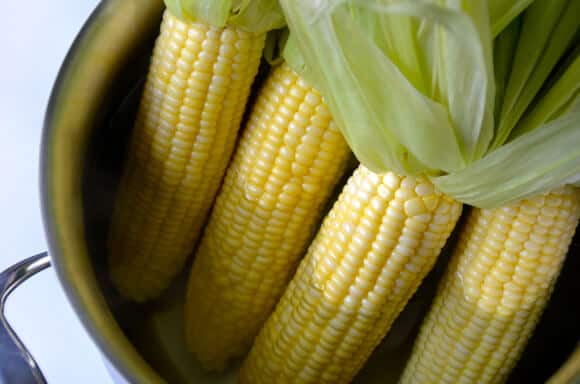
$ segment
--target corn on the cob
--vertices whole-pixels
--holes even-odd
[[[430,269],[451,232],[460,214],[461,204],[436,191],[429,181],[410,177],[400,177],[392,173],[381,175],[374,174],[361,165],[355,172],[327,217],[274,312],[258,335],[250,353],[242,367],[240,377],[241,383],[346,383],[350,381],[388,330],[394,320]]]
[[[109,262],[112,281],[121,294],[136,301],[143,301],[157,296],[180,270],[192,250],[229,160],[251,85],[257,71],[266,34],[248,33],[233,27],[218,28],[202,23],[183,22],[166,10],[163,18],[160,34],[156,42],[116,203],[109,240]]]
[[[548,193],[497,209],[474,209],[460,238],[449,268],[441,284],[438,295],[415,343],[414,351],[402,377],[401,383],[500,383],[504,381],[520,355],[548,300],[580,216],[580,195],[574,187],[563,187]]]
[[[206,368],[219,369],[224,367],[229,359],[247,351],[255,335],[273,309],[291,275],[300,256],[304,254],[322,213],[322,208],[342,174],[350,151],[334,122],[320,94],[306,83],[284,63],[272,72],[260,93],[246,129],[236,150],[197,252],[191,274],[186,304],[186,333],[189,346]]]

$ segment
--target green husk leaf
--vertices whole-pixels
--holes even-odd
[[[297,73],[312,86],[318,89],[320,88],[316,83],[316,79],[314,75],[309,70],[310,67],[305,64],[304,58],[299,48],[294,34],[291,33],[288,37],[285,43],[282,55],[286,63]]]
[[[444,192],[465,203],[484,208],[493,208],[567,184],[578,184],[580,180],[580,44],[563,56],[565,50],[559,49],[556,53],[547,46],[541,55],[554,54],[553,61],[558,63],[558,67],[552,68],[550,77],[545,76],[538,88],[542,88],[533,104],[531,104],[516,127],[511,133],[508,141],[479,160],[470,164],[462,170],[443,176],[432,178],[434,184]],[[504,71],[509,65],[503,59],[496,62],[496,70]],[[496,41],[496,51],[504,44],[502,49],[509,50],[510,43]],[[560,14],[559,27],[566,23],[567,13]],[[515,63],[509,76],[517,76]],[[578,26],[575,31],[571,31],[572,40],[576,39]],[[505,76],[500,74],[497,78],[501,79]],[[509,33],[510,26],[504,33]],[[570,7],[563,10],[570,11]]]
[[[449,1],[450,5],[441,5],[426,1],[403,0],[387,3],[378,0],[356,1],[332,1],[282,0],[282,4],[291,30],[291,36],[303,57],[302,68],[306,68],[312,83],[320,89],[345,137],[359,160],[375,171],[393,170],[404,174],[425,172],[432,173],[449,172],[462,168],[471,159],[484,152],[493,133],[493,111],[488,105],[493,98],[494,90],[491,57],[491,34],[485,27],[486,12],[481,13],[480,2],[464,2],[482,19],[474,21],[462,7],[463,2]]]
[[[491,25],[491,30],[494,37],[498,36],[515,18],[531,4],[533,0],[488,0],[489,13],[492,26]],[[547,0],[538,0],[542,2]]]
[[[440,78],[439,86],[444,96],[443,104],[447,105],[458,134],[458,138],[466,161],[470,162],[482,156],[485,152],[492,138],[494,129],[493,112],[495,85],[493,78],[492,41],[489,26],[487,5],[485,1],[461,0],[446,0],[441,2],[446,6],[457,11],[462,16],[454,20],[446,20],[446,16],[441,11],[436,17],[439,25],[443,26],[448,34],[439,34],[442,38],[435,56],[438,62]],[[484,87],[476,90],[472,87]]]
[[[497,132],[491,148],[496,148],[503,144],[536,95],[563,53],[568,49],[578,31],[580,24],[580,1],[553,0],[555,1],[536,1],[526,11],[518,45],[515,55],[510,79],[506,90]]]
[[[419,21],[412,17],[401,14],[396,17],[389,17],[389,22],[382,24],[378,18],[371,16],[364,18],[370,28],[371,23],[379,24],[369,30],[370,33],[375,33],[374,41],[381,50],[387,53],[389,58],[405,77],[416,89],[425,94],[428,93],[431,85],[428,71],[425,67],[424,56],[420,51],[421,47],[421,42],[418,38],[420,25]],[[427,28],[424,24],[422,28]]]
[[[577,59],[562,60],[562,56],[578,38],[578,1],[534,5],[510,25],[495,42],[495,60],[492,67],[491,33],[483,2],[463,0],[404,0],[385,2],[378,0],[320,0],[314,3],[304,0],[281,0],[292,32],[284,55],[294,68],[322,91],[340,128],[360,161],[376,172],[390,170],[405,174],[427,173],[439,189],[463,202],[484,208],[495,207],[566,184],[580,183],[580,76]],[[494,131],[494,112],[505,119],[506,115],[514,120]],[[495,105],[494,69],[497,77],[498,101]],[[496,148],[489,148],[492,139]]]
[[[522,135],[462,170],[449,175],[431,178],[435,185],[443,192],[455,197],[465,203],[484,208],[492,208],[549,190],[559,185],[579,183],[580,177],[580,110],[576,110]]]
[[[577,107],[580,91],[580,52],[577,52],[574,60],[556,82],[541,99],[530,113],[526,114],[512,133],[512,137],[516,137],[532,130],[544,123],[560,116],[576,108]]]
[[[552,118],[558,117],[568,113],[574,112],[580,110],[580,90],[577,90],[573,96],[557,111],[552,115]]]
[[[181,19],[192,22],[197,22],[202,21],[217,27],[222,27],[228,25],[237,26],[250,32],[263,33],[275,29],[282,28],[285,24],[284,16],[277,0],[165,0],[166,6],[172,14]]]
[[[505,91],[511,72],[513,61],[513,53],[517,45],[521,28],[521,17],[518,17],[504,29],[500,35],[494,40],[494,64],[496,87],[496,93],[494,113],[494,120],[499,122],[499,116],[501,112]]]
[[[289,32],[287,28],[282,28],[284,29],[279,29],[270,31],[267,35],[263,52],[263,56],[270,66],[276,66],[284,62],[283,51],[289,36]]]
[[[411,38],[407,38],[398,46],[401,48],[388,56],[415,87],[448,108],[462,154],[467,162],[484,154],[493,134],[493,110],[487,106],[493,105],[494,90],[493,75],[491,34],[489,28],[486,3],[482,1],[464,1],[446,0],[439,2],[441,6],[426,3],[422,4],[401,2],[388,6],[379,6],[375,4],[368,8],[392,15],[388,20],[388,25],[393,25],[393,20],[406,21],[410,16],[421,21],[425,36],[431,34],[431,39],[422,38],[423,46],[417,46]],[[413,55],[411,60],[397,60],[403,57],[411,57],[405,51],[413,52],[421,48],[430,53],[434,59],[427,58],[422,61],[418,54]],[[424,88],[417,88],[424,84],[423,78],[432,78],[435,74],[436,92],[430,92]],[[408,27],[394,30],[387,37],[395,39],[400,36],[408,36],[413,29]],[[434,63],[433,74],[424,74],[424,62]],[[414,82],[422,73],[422,77]]]

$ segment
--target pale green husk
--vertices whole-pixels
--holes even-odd
[[[202,21],[217,27],[222,27],[228,25],[236,26],[248,31],[258,33],[263,33],[275,29],[283,27],[285,24],[284,16],[277,0],[165,0],[166,6],[173,15],[183,20],[194,22]]]
[[[462,168],[472,159],[484,152],[493,134],[493,108],[487,107],[493,99],[494,89],[491,56],[491,34],[486,23],[487,13],[484,1],[471,1],[470,5],[474,18],[456,8],[425,1],[400,1],[386,3],[382,1],[328,1],[286,0],[282,2],[292,34],[308,68],[307,75],[323,93],[348,142],[360,161],[375,171],[389,169],[404,173],[433,173],[450,172]]]
[[[578,89],[580,69],[575,58],[563,63],[561,58],[578,38],[580,2],[573,0],[548,2],[536,1],[518,17],[531,1],[510,2],[475,0],[281,0],[291,33],[284,56],[293,67],[322,92],[338,124],[358,159],[375,172],[394,171],[404,174],[427,175],[444,192],[466,203],[485,208],[498,206],[567,183],[576,183],[580,178],[580,102]],[[491,37],[503,30],[492,49]]]
[[[510,135],[512,139],[535,129],[546,122],[577,109],[580,98],[580,52],[575,52],[574,59],[566,68],[564,72],[535,105],[533,109],[524,116]]]
[[[550,73],[577,33],[580,13],[580,1],[574,0],[551,0],[549,1],[536,1],[525,12],[517,50],[513,60],[513,66],[518,70],[512,70],[503,101],[498,127],[498,132],[495,137],[492,148],[496,148],[502,145],[529,105]]]
[[[513,19],[531,4],[533,0],[488,0],[488,5],[491,24],[491,30],[494,37],[498,35],[505,28],[510,24]],[[539,0],[543,2],[547,0]]]
[[[513,53],[516,49],[521,29],[521,16],[509,24],[506,28],[494,41],[494,61],[496,88],[495,107],[494,117],[496,122],[499,121],[502,106],[508,81],[509,81],[513,62]]]
[[[544,90],[514,127],[507,132],[497,132],[508,137],[505,143],[479,160],[474,162],[460,171],[431,179],[440,190],[462,201],[478,207],[489,208],[504,204],[539,193],[544,192],[564,184],[577,184],[580,180],[580,45],[570,53],[570,60],[563,60],[561,71],[556,71],[544,85]],[[514,66],[512,72],[520,69]],[[531,97],[537,96],[535,91]]]
[[[580,178],[580,110],[576,110],[540,127],[509,142],[500,148],[462,170],[446,176],[431,178],[435,185],[443,192],[471,205],[485,208],[489,208],[547,191],[559,185],[577,183]]]

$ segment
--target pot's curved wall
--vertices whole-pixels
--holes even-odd
[[[74,42],[61,69],[52,92],[46,115],[42,142],[41,189],[44,221],[51,255],[60,280],[79,318],[101,350],[121,374],[131,382],[148,383],[161,382],[160,377],[141,357],[116,323],[97,280],[85,238],[82,181],[85,156],[89,137],[96,126],[103,123],[103,110],[120,75],[132,58],[156,34],[163,5],[162,0],[104,0],[90,17]]]

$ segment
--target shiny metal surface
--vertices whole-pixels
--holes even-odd
[[[103,197],[102,185],[88,185],[84,182],[100,176],[102,171],[93,169],[88,159],[94,157],[107,161],[111,158],[111,150],[91,155],[90,145],[96,141],[94,136],[104,131],[109,132],[110,117],[120,105],[127,89],[134,86],[133,77],[140,77],[144,70],[138,64],[140,57],[148,57],[153,39],[158,33],[163,5],[163,0],[102,0],[78,34],[63,63],[56,80],[47,107],[41,147],[41,188],[43,219],[50,253],[55,271],[64,290],[79,319],[99,349],[119,374],[129,383],[166,383],[154,367],[145,360],[141,352],[126,334],[142,321],[117,321],[124,317],[117,312],[133,312],[117,301],[107,286],[104,251],[96,246],[104,245],[103,241],[92,240],[99,237],[106,225],[94,225],[105,220],[109,210],[102,208],[103,199],[86,199],[88,193],[96,193]],[[119,135],[112,135],[109,144],[120,142]],[[102,174],[109,175],[109,168]],[[95,215],[87,213],[88,208]]]
[[[31,257],[20,262],[14,265],[0,274],[0,383],[37,384],[47,383],[36,362],[9,325],[4,315],[4,306],[7,298],[13,290],[31,276],[45,269],[50,266],[50,258],[46,252]]]

